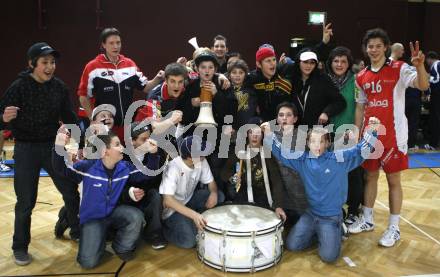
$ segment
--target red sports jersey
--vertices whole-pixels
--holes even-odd
[[[357,102],[365,105],[364,122],[363,126],[366,126],[370,117],[377,117],[386,129],[386,135],[379,135],[378,139],[381,141],[385,148],[397,147],[402,153],[407,153],[408,128],[407,119],[405,115],[405,91],[407,87],[412,86],[417,74],[414,67],[400,61],[389,61],[377,72],[372,71],[370,67],[367,67],[358,74],[356,80],[356,85],[359,90],[357,97]]]

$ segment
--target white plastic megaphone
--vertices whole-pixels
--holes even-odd
[[[197,39],[198,38],[194,37],[192,38],[189,40],[188,39],[188,43],[192,45],[195,49],[196,50],[201,47],[198,46]]]
[[[208,90],[203,87],[201,87],[200,99],[201,101],[199,114],[197,119],[195,123],[193,123],[197,126],[206,127],[217,126],[217,124],[214,119],[213,115],[212,106],[212,99],[213,97],[211,91]]]

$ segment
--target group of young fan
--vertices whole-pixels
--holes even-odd
[[[408,130],[405,114],[405,88],[412,87],[423,91],[429,88],[429,77],[424,66],[425,58],[417,42],[410,45],[412,65],[386,58],[390,40],[384,29],[367,30],[361,45],[369,61],[368,66],[357,73],[352,72],[353,58],[349,49],[342,46],[331,49],[328,44],[334,32],[329,24],[323,27],[323,39],[317,46],[302,49],[295,57],[277,56],[273,46],[266,43],[257,49],[255,59],[256,69],[250,70],[240,54],[228,52],[226,37],[215,36],[212,48],[198,48],[190,61],[183,57],[168,65],[150,81],[144,76],[134,61],[121,54],[121,33],[115,28],[104,29],[100,38],[103,52],[85,66],[77,92],[81,106],[78,116],[74,113],[68,88],[54,73],[60,54],[46,43],[35,43],[28,51],[28,66],[9,87],[0,100],[0,129],[10,129],[15,139],[14,159],[15,163],[14,187],[17,198],[12,249],[16,265],[28,265],[32,259],[27,249],[30,243],[31,215],[36,202],[40,169],[45,168],[65,201],[54,230],[57,237],[62,237],[66,229],[70,227],[70,238],[79,242],[77,261],[83,268],[92,268],[98,265],[105,254],[106,241],[110,240],[115,253],[124,261],[132,260],[140,237],[144,239],[155,249],[164,248],[168,242],[183,248],[194,248],[197,232],[207,224],[202,212],[223,202],[248,203],[247,178],[251,177],[254,204],[271,209],[291,227],[285,241],[286,249],[298,252],[318,243],[319,256],[325,262],[335,262],[340,255],[342,238],[348,233],[355,234],[374,229],[373,211],[380,169],[385,172],[389,189],[390,209],[389,224],[379,241],[382,246],[391,247],[400,239],[399,218],[402,202],[401,172],[408,168],[407,146]],[[212,113],[217,126],[207,127],[208,135],[214,129],[214,138],[209,139],[194,125],[205,100],[200,98],[202,90],[212,93]],[[79,151],[66,150],[75,135],[75,125],[80,128]],[[146,98],[139,107],[132,107],[134,90],[146,92]],[[234,151],[242,141],[251,155],[247,158]],[[268,197],[264,179],[269,180],[272,196]],[[328,56],[321,69],[317,65]],[[345,203],[349,206],[347,212],[342,209]],[[241,163],[243,159],[250,159],[250,163]]]

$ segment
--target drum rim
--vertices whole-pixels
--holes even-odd
[[[269,262],[254,268],[255,271],[258,271],[266,269],[276,265],[280,262],[283,254],[283,251],[281,251],[278,256],[275,256],[274,259]],[[217,269],[223,269],[223,266],[213,262],[207,259],[202,257],[198,251],[197,255],[200,260],[205,264]],[[231,267],[225,266],[226,271],[235,272],[250,272],[252,269],[252,267]]]
[[[262,236],[277,230],[278,229],[279,229],[283,226],[284,222],[280,219],[278,219],[279,221],[277,224],[271,227],[254,231],[232,231],[224,230],[210,226],[209,227],[209,223],[204,227],[204,231],[205,231],[217,234],[222,234],[226,231],[226,236],[233,237],[247,237],[251,236],[253,232],[255,232],[255,236]],[[228,204],[224,204],[216,206],[217,207],[228,206],[249,206],[256,207],[268,210],[274,212],[273,210],[263,207],[257,205],[252,203],[226,203]]]

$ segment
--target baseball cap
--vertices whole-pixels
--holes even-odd
[[[27,54],[29,60],[33,60],[41,56],[49,55],[50,54],[54,56],[57,60],[60,56],[60,54],[58,51],[54,49],[45,42],[39,42],[34,44],[28,49]]]
[[[212,144],[203,140],[198,136],[188,136],[181,141],[179,145],[179,152],[182,159],[197,157],[199,157],[208,156],[213,150]]]
[[[214,54],[213,54],[209,52],[203,52],[197,56],[194,61],[197,67],[199,66],[201,62],[208,61],[210,61],[214,63],[215,67],[219,67],[219,63],[217,59]]]
[[[260,62],[265,59],[271,57],[275,57],[276,55],[274,50],[273,47],[268,47],[268,46],[266,47],[260,47],[256,53],[256,61],[259,62]]]
[[[114,117],[116,113],[116,109],[113,105],[109,104],[101,104],[93,109],[91,118],[94,120],[97,114],[102,111],[109,111],[113,116]]]
[[[140,135],[145,132],[150,131],[151,134],[151,125],[143,122],[134,122],[130,125],[131,131],[131,136],[134,140],[135,139]]]
[[[316,53],[310,51],[306,51],[306,52],[301,53],[300,57],[300,61],[315,60],[317,63],[318,61],[318,59]]]

